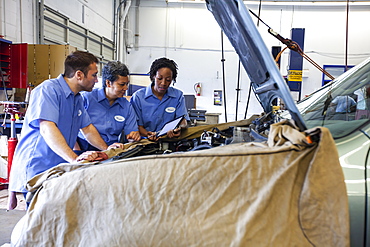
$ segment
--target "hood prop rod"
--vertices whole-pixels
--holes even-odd
[[[262,21],[260,17],[256,15],[253,11],[249,9],[250,12],[260,21],[265,25],[268,27],[268,32],[276,38],[281,42],[286,45],[289,49],[295,51],[299,54],[323,73],[327,76],[332,80],[336,79],[331,75],[331,74],[326,71],[319,65],[309,57],[305,54],[301,48],[298,43],[289,39],[284,38],[279,34],[276,32],[269,26],[264,22]]]
[[[225,119],[225,123],[227,123],[227,115],[226,98],[226,88],[225,83],[226,85],[225,76],[225,66],[224,49],[223,32],[221,29],[221,44],[222,52],[221,50],[222,56],[221,62],[222,64],[222,70],[223,88],[223,101],[224,107]]]

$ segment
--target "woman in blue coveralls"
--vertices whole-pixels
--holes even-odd
[[[185,104],[185,100],[182,91],[179,90],[170,86],[172,82],[176,82],[177,74],[177,64],[172,60],[164,57],[155,60],[151,65],[149,75],[152,82],[148,87],[140,89],[134,93],[131,99],[131,103],[135,110],[138,117],[138,125],[141,136],[146,137],[151,140],[156,141],[159,139],[156,134],[166,123],[183,115],[185,118],[177,129],[168,131],[166,136],[173,139],[181,135],[181,129],[187,126],[186,122],[189,118]]]
[[[128,88],[129,80],[129,71],[126,65],[118,61],[110,61],[103,67],[102,74],[102,87],[94,89],[92,92],[86,92],[82,93],[84,100],[84,105],[90,117],[93,124],[97,129],[101,136],[108,145],[119,142],[122,131],[128,141],[139,141],[141,138],[137,124],[137,118],[134,110],[129,101],[126,100],[123,96]],[[80,131],[78,141],[79,147],[82,151],[91,150],[95,150],[96,148],[88,143],[82,133]]]

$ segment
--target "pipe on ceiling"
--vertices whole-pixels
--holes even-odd
[[[135,15],[135,35],[134,33],[135,37],[134,46],[135,50],[138,50],[139,48],[139,18],[140,20],[139,16],[139,12],[140,0],[136,0],[136,4],[135,8],[136,6]]]
[[[115,30],[114,35],[115,55],[115,59],[124,62],[126,62],[122,60],[124,60],[125,44],[123,37],[123,24],[127,16],[129,9],[131,5],[131,0],[122,0],[119,4],[115,12],[114,21],[114,28]],[[122,14],[122,8],[123,4],[125,4],[125,8]]]

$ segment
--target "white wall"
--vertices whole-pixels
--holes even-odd
[[[114,9],[113,11],[114,4],[114,0],[51,0],[44,0],[44,4],[58,11],[64,15],[69,17],[72,21],[76,22],[81,25],[101,36],[111,39],[113,38],[113,21]],[[82,9],[84,5],[84,13]]]
[[[114,0],[60,0],[43,0],[44,4],[66,16],[71,20],[101,36],[107,37],[109,39],[113,39]],[[36,4],[40,1],[32,0],[0,0],[0,18],[1,22],[0,29],[0,35],[4,36],[4,39],[10,40],[14,43],[28,43],[32,44],[36,43]],[[82,10],[84,5],[84,13]]]
[[[197,81],[202,83],[202,96],[197,97],[197,108],[206,110],[213,113],[224,113],[224,106],[213,106],[213,91],[222,89],[221,38],[220,29],[212,15],[203,4],[175,3],[167,4],[163,1],[148,1],[142,0],[139,10],[139,49],[133,49],[127,57],[127,62],[132,72],[143,73],[148,72],[151,62],[158,57],[166,56],[176,61],[179,66],[178,81],[175,86],[180,89],[186,94],[194,94],[193,86]],[[261,14],[262,20],[285,38],[290,38],[291,28],[305,28],[305,53],[321,66],[330,64],[335,65],[345,65],[346,5],[339,6],[308,3],[308,5],[281,5],[263,3]],[[370,3],[364,6],[355,6],[351,3],[349,18],[349,32],[348,65],[356,65],[362,61],[370,55],[370,27],[365,23],[370,23]],[[238,58],[225,36],[224,40],[225,58],[225,70],[227,110],[227,121],[235,120],[236,93]],[[303,78],[302,96],[309,94],[321,86],[322,80],[322,73],[308,62],[304,60],[303,64],[304,74],[308,76]],[[238,119],[243,119],[249,87],[249,78],[243,71],[240,83],[241,87],[239,103]],[[277,46],[285,47],[275,38],[267,32],[267,27],[260,22],[259,29],[268,47]],[[286,50],[281,59],[281,74],[286,76],[289,59],[289,50]],[[253,95],[248,115],[259,114],[262,110]],[[132,8],[130,14],[130,29],[135,30],[135,8]],[[257,14],[258,10],[258,4],[252,4],[247,6]],[[298,99],[298,94],[293,93],[293,98]],[[219,120],[224,121],[226,117],[222,115]]]
[[[186,94],[194,94],[194,84],[198,82],[202,82],[202,95],[197,97],[197,109],[205,109],[210,113],[224,113],[224,105],[220,106],[215,106],[213,102],[213,94],[214,90],[223,90],[222,66],[221,61],[222,56],[221,51],[221,30],[211,14],[208,10],[204,9],[204,5],[186,5],[186,7],[176,4],[167,6],[159,3],[145,1],[140,5],[139,42],[139,49],[133,49],[127,57],[127,62],[132,72],[139,73],[147,73],[151,64],[154,59],[165,56],[176,61],[179,67],[179,72],[177,82],[175,86],[180,89]],[[238,57],[225,36],[224,39],[225,60],[226,99],[228,115],[228,121],[235,121],[237,72]],[[249,79],[242,68],[240,86],[239,115],[238,119],[243,119],[246,105],[246,100],[249,90]],[[253,94],[249,114],[262,112]],[[130,17],[130,23],[133,24],[135,9],[132,9]],[[222,114],[220,121],[225,121],[225,117]],[[134,26],[130,27],[134,30]]]
[[[35,9],[35,1],[29,0],[0,0],[0,35],[5,36],[3,38],[11,41],[15,43],[35,43],[35,32],[36,20],[33,16]]]

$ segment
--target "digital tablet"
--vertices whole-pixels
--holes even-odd
[[[157,137],[159,137],[167,134],[168,131],[178,128],[178,127],[183,119],[184,119],[184,116],[180,116],[182,117],[179,117],[165,124],[161,130],[157,133]]]

